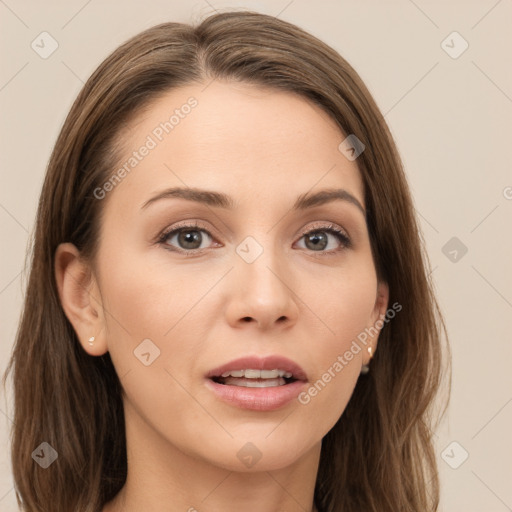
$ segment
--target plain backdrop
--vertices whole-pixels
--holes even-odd
[[[171,0],[119,1],[81,0],[44,2],[0,0],[0,41],[2,56],[0,75],[0,229],[1,243],[0,286],[0,369],[3,373],[12,349],[26,283],[24,262],[46,164],[62,123],[82,85],[103,59],[122,42],[144,29],[165,21],[196,22],[215,10],[242,8],[268,13],[301,26],[335,48],[355,68],[370,89],[390,127],[404,162],[432,267],[432,275],[448,327],[453,355],[453,387],[450,408],[435,437],[442,489],[442,511],[501,512],[512,510],[512,385],[510,332],[512,327],[512,184],[511,161],[512,80],[511,51],[512,4],[511,0],[449,1],[405,0],[325,1],[287,0],[265,1],[175,1]],[[9,387],[0,402],[0,511],[17,511],[10,465],[9,432],[11,425],[12,398]],[[57,49],[45,59],[33,47],[44,36],[46,52],[57,43]]]

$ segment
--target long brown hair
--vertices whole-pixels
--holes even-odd
[[[364,182],[367,224],[378,277],[389,284],[389,304],[399,303],[403,310],[381,330],[377,351],[368,374],[358,379],[353,395],[337,423],[323,439],[314,499],[321,512],[372,512],[433,511],[438,509],[439,487],[432,435],[441,415],[434,405],[443,378],[443,339],[447,339],[446,328],[430,281],[428,260],[400,158],[385,120],[358,74],[336,51],[296,26],[273,17],[251,12],[229,12],[212,15],[196,26],[168,22],[146,30],[117,48],[89,78],[70,110],[51,155],[39,203],[28,287],[13,352],[4,376],[4,387],[9,372],[13,372],[14,410],[12,440],[12,465],[18,503],[27,511],[96,512],[123,487],[127,471],[122,388],[109,354],[92,358],[83,349],[59,302],[54,271],[54,254],[61,242],[73,242],[85,258],[95,258],[103,202],[97,200],[93,192],[113,174],[120,156],[116,137],[126,123],[158,96],[178,86],[220,79],[253,83],[298,94],[324,109],[338,124],[343,135],[354,134],[367,148],[356,160]],[[58,459],[45,470],[33,461],[32,452],[44,441],[58,451]]]

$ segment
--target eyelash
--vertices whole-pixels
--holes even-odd
[[[202,253],[207,249],[191,249],[187,250],[179,248],[175,246],[171,246],[166,242],[170,236],[183,231],[199,231],[206,232],[213,240],[213,237],[206,227],[196,222],[176,226],[171,229],[166,230],[159,235],[157,239],[157,243],[162,245],[165,249],[191,256]],[[324,232],[332,234],[341,242],[342,246],[336,249],[328,251],[309,251],[321,256],[326,256],[333,255],[343,250],[351,248],[352,244],[350,239],[345,232],[341,230],[332,224],[315,226],[301,233],[300,239],[307,235],[318,232]]]

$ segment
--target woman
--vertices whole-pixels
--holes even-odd
[[[213,15],[196,27],[169,22],[144,31],[115,50],[90,77],[72,107],[53,150],[40,200],[29,283],[14,352],[4,379],[13,370],[15,402],[12,460],[18,500],[25,510],[129,512],[143,510],[188,511],[436,511],[440,492],[432,442],[433,402],[441,382],[441,339],[446,330],[428,278],[428,266],[402,165],[389,131],[370,93],[352,67],[331,48],[295,26],[263,14],[232,12]]]

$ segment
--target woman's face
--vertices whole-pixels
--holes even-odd
[[[95,193],[103,205],[100,248],[95,261],[95,283],[103,306],[97,326],[123,385],[126,421],[149,445],[152,438],[162,447],[170,444],[186,454],[230,470],[242,471],[278,469],[315,449],[343,413],[368,354],[364,346],[349,362],[344,356],[360,333],[373,326],[387,307],[386,286],[378,286],[364,214],[364,187],[357,166],[337,148],[345,137],[324,111],[294,94],[243,84],[214,83],[176,89],[161,97],[135,119],[121,137],[123,153],[116,179]],[[302,376],[293,369],[294,385],[270,372],[260,378],[231,376],[215,383],[207,376],[225,369],[292,369],[283,361],[260,361],[271,356],[285,358],[304,370]],[[296,209],[296,203],[326,190],[345,190],[337,199],[312,201]],[[257,360],[220,367],[244,357],[253,357]],[[245,455],[253,456],[256,463],[248,465]],[[316,393],[307,391],[320,380]],[[347,363],[338,369],[339,356]],[[192,200],[192,190],[202,200]],[[331,379],[321,378],[330,369]]]

